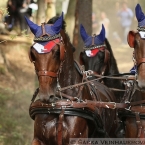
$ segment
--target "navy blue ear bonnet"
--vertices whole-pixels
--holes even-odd
[[[144,13],[143,13],[140,5],[138,3],[135,8],[136,17],[138,22],[138,27],[145,27],[145,17]]]
[[[80,25],[80,33],[85,45],[85,47],[88,47],[92,45],[92,36],[89,36],[86,32],[85,27],[84,29],[83,25]],[[100,45],[104,44],[105,38],[105,29],[103,23],[102,25],[102,29],[99,35],[95,35],[94,38],[94,44],[96,45]]]
[[[62,14],[56,22],[52,25],[45,24],[44,26],[45,28],[45,33],[51,35],[51,36],[54,35],[59,34],[60,31],[62,27],[63,21],[63,11]],[[42,28],[43,27],[39,26],[31,21],[26,17],[25,18],[27,23],[31,31],[35,36],[35,37],[39,37],[43,34],[42,29]]]

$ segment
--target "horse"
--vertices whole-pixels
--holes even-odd
[[[35,70],[38,77],[39,85],[39,100],[31,103],[29,112],[32,119],[34,119],[34,138],[31,145],[41,145],[48,144],[52,145],[59,144],[57,145],[65,144],[63,145],[69,144],[69,138],[79,138],[102,137],[110,137],[114,136],[114,120],[116,113],[114,109],[116,104],[112,103],[114,99],[113,93],[105,86],[98,82],[88,83],[83,81],[85,77],[82,73],[82,69],[80,69],[79,64],[74,61],[72,45],[66,32],[62,29],[63,21],[63,13],[54,24],[48,24],[44,23],[40,26],[34,23],[27,18],[26,17],[26,21],[31,31],[35,35],[34,42],[35,42],[30,49],[29,56],[30,60],[34,63]]]
[[[95,74],[97,74],[103,76],[109,76],[117,74],[119,74],[119,72],[116,60],[113,53],[111,46],[107,38],[105,38],[105,30],[104,25],[102,25],[102,29],[98,35],[94,34],[93,36],[89,36],[85,30],[85,29],[82,24],[80,27],[80,33],[83,40],[85,44],[85,46],[80,54],[80,64],[85,66],[85,69],[86,71],[91,70],[95,72]],[[104,77],[103,82],[107,87],[112,88],[116,88],[122,90],[124,89],[124,85],[120,79],[111,79],[105,78]],[[115,91],[114,93],[116,97],[116,101],[120,103],[125,92],[121,91]],[[91,55],[88,54],[90,53]]]
[[[90,72],[91,77],[89,78],[92,79],[97,76],[101,76],[103,78],[103,82],[107,87],[115,89],[114,93],[116,98],[117,103],[129,103],[129,99],[132,92],[131,92],[133,88],[132,85],[132,80],[134,80],[134,76],[127,76],[123,77],[121,73],[120,75],[119,72],[117,65],[111,46],[109,42],[105,36],[105,29],[103,25],[102,24],[102,29],[98,35],[94,34],[93,36],[89,36],[85,30],[85,29],[82,24],[80,27],[80,33],[85,45],[82,52],[80,54],[80,63],[85,66],[85,68],[86,72]],[[126,130],[127,126],[124,124],[128,124],[128,121],[123,118],[122,114],[122,110],[123,109],[119,110],[119,115],[117,119],[117,122],[118,126],[116,130],[116,133],[118,137],[128,137]],[[135,91],[134,97],[135,96],[140,92]],[[128,108],[124,108],[123,110],[128,110]],[[128,74],[130,73],[125,73]]]
[[[145,17],[144,13],[143,13],[140,5],[138,3],[135,8],[136,17],[138,21],[138,31],[129,31],[127,38],[129,46],[132,48],[134,48],[133,57],[134,66],[135,70],[136,79],[134,83],[134,91],[129,101],[131,102],[138,101],[138,104],[132,108],[131,106],[131,108],[133,111],[129,113],[126,113],[126,130],[126,137],[133,138],[137,137],[140,138],[144,138],[145,136],[145,130],[144,132],[145,124],[145,113],[144,109],[145,97],[145,91],[144,93],[145,87],[145,73],[144,75],[145,67],[145,49],[144,51],[145,43],[144,39],[145,37]]]
[[[140,33],[141,29],[145,31],[145,29],[140,27],[138,28],[139,32],[130,31],[128,35],[128,43],[130,47],[134,48],[134,50],[133,59],[135,64],[134,68],[138,67],[136,71],[135,69],[137,81],[136,79],[136,81],[127,82],[128,89],[125,93],[127,92],[129,93],[124,95],[124,92],[116,92],[115,95],[116,97],[120,96],[119,102],[124,102],[129,104],[129,107],[118,111],[118,115],[123,124],[122,125],[124,129],[125,135],[120,137],[132,138],[136,138],[136,137],[140,138],[145,137],[144,132],[145,125],[144,118],[144,110],[143,103],[145,103],[145,93],[143,92],[144,88],[144,61],[145,63],[144,55],[145,57],[144,50],[144,44],[143,33]],[[102,26],[102,30],[98,36],[94,35],[91,40],[91,42],[88,42],[90,46],[93,44],[96,44],[91,47],[84,47],[84,52],[79,53],[81,54],[80,55],[81,64],[85,65],[86,72],[88,70],[92,70],[98,74],[105,75],[105,76],[110,75],[118,74],[119,73],[117,67],[112,51],[107,39],[105,39],[104,29]],[[108,86],[109,87],[113,87],[121,89],[126,89],[124,85],[123,86],[122,81],[114,79],[103,79],[104,84]],[[81,25],[80,32],[84,41],[87,46],[87,44],[86,40],[89,40],[91,37],[86,34],[88,33],[85,32],[83,27]],[[139,19],[144,16],[141,11],[141,9],[139,5],[137,5],[136,10],[136,15],[138,15]],[[107,57],[108,54],[105,51],[106,49],[109,50],[110,57]],[[93,52],[94,49],[99,49],[95,52]],[[92,51],[90,52],[85,52],[87,50]],[[96,38],[96,43],[95,42],[95,36]],[[92,55],[93,56],[89,56],[88,54]],[[110,58],[108,59],[106,61],[106,58]],[[121,126],[121,130],[122,132],[122,128]],[[104,45],[105,42],[105,47]]]

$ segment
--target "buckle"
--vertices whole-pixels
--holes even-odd
[[[92,77],[91,74],[92,76],[93,72],[92,70],[87,70],[89,71],[83,71],[83,72],[86,76],[87,78]]]
[[[130,103],[129,101],[125,101],[125,104],[128,104],[128,108],[124,108],[126,109],[124,110],[131,111],[130,108],[131,108]]]
[[[109,103],[114,104],[114,107],[110,109],[116,109],[116,103],[115,102],[111,102]]]
[[[114,102],[105,102],[107,103],[114,104],[114,107],[112,108],[107,105],[104,105],[107,107],[105,108],[116,109],[116,103]]]

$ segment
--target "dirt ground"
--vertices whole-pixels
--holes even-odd
[[[3,52],[5,56],[6,61],[6,65],[5,63],[7,69],[6,69],[4,74],[0,74],[0,87],[4,88],[3,87],[12,89],[17,90],[26,89],[30,90],[30,87],[33,91],[34,89],[34,76],[35,76],[33,64],[29,61],[28,53],[28,49],[29,49],[31,44],[30,43],[18,42],[17,41],[11,42],[8,41],[0,44],[0,48]]]

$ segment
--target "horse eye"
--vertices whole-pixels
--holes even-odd
[[[61,56],[60,55],[60,49],[54,49],[52,52],[55,57]]]

